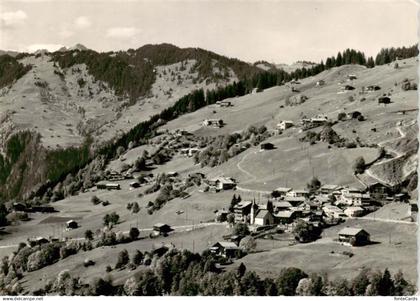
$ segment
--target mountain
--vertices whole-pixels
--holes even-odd
[[[42,51],[32,54],[22,54],[16,58],[6,55],[0,56],[0,146],[5,157],[0,162],[0,168],[5,186],[0,190],[8,190],[7,195],[24,195],[39,183],[51,178],[51,163],[44,162],[53,153],[65,152],[67,148],[77,149],[85,147],[84,141],[91,140],[92,151],[105,142],[127,132],[137,124],[171,106],[179,99],[197,89],[214,90],[261,72],[261,70],[237,59],[232,59],[198,48],[179,48],[170,44],[146,45],[135,50],[103,53],[99,53],[78,44],[70,49],[62,49],[53,53]],[[13,160],[7,150],[13,136],[18,142],[19,146]],[[84,155],[84,160],[64,162],[63,170],[70,171],[88,158]],[[17,158],[26,153],[28,157],[34,150],[43,155],[36,158],[23,158],[21,163]],[[23,131],[30,133],[23,136],[14,136]],[[26,171],[22,172],[23,165]]]

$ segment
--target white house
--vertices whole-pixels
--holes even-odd
[[[277,126],[279,130],[285,130],[289,128],[294,126],[294,125],[293,121],[288,120],[285,120],[281,121],[281,122],[277,124]]]
[[[365,211],[362,207],[358,206],[350,206],[344,210],[344,213],[349,217],[355,217],[363,215],[364,211]]]

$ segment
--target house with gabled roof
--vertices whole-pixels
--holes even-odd
[[[370,235],[368,232],[361,228],[345,227],[338,234],[338,241],[344,244],[354,246],[360,246],[365,245],[370,243]]]

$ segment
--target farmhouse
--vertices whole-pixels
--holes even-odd
[[[235,222],[242,222],[246,221],[247,216],[250,214],[251,210],[252,202],[250,201],[241,201],[241,202],[235,205],[233,209],[234,212]]]
[[[278,129],[283,131],[289,128],[294,126],[294,125],[293,121],[288,120],[285,120],[281,121],[281,122],[277,124]]]
[[[274,218],[272,214],[269,210],[262,209],[261,211],[260,209],[254,219],[254,224],[262,226],[271,225],[274,223]]]
[[[130,182],[129,185],[129,186],[133,188],[137,188],[140,187],[140,183],[136,181],[132,181],[134,182]]]
[[[368,191],[371,193],[383,194],[387,194],[391,192],[389,185],[384,184],[380,182],[375,181],[375,182],[369,184],[368,187]]]
[[[288,210],[293,207],[291,203],[286,201],[280,201],[278,202],[273,202],[273,206],[276,212],[281,211]]]
[[[365,211],[362,207],[358,206],[350,206],[344,210],[344,213],[349,217],[356,217],[361,216],[363,215]]]
[[[338,190],[339,188],[339,186],[337,185],[327,184],[325,184],[321,186],[320,191],[323,194],[332,194],[333,192]]]
[[[78,224],[77,222],[73,220],[70,220],[66,222],[66,225],[67,229],[74,229],[78,228]]]
[[[161,223],[158,223],[153,226],[153,230],[156,235],[166,235],[170,232],[174,231],[169,225]]]
[[[273,144],[268,142],[266,143],[262,143],[260,146],[261,150],[271,150],[275,148]]]
[[[295,197],[305,197],[303,198],[309,197],[309,191],[302,189],[300,190],[292,190],[287,193],[286,196]]]
[[[224,124],[223,120],[221,119],[205,119],[202,123],[203,126],[219,128],[223,126]]]
[[[216,243],[212,246],[209,249],[211,253],[222,256],[228,258],[234,258],[239,257],[237,252],[241,250],[235,243],[231,242],[222,241]]]
[[[301,119],[301,123],[304,130],[313,128],[318,127],[324,125],[328,122],[328,116],[318,115],[317,116],[310,118],[311,119],[305,118]]]
[[[380,86],[375,85],[371,85],[367,87],[366,90],[368,92],[373,92],[381,89]]]
[[[49,240],[47,238],[40,236],[39,237],[33,238],[28,238],[27,242],[28,246],[32,247],[36,245],[41,245],[47,243],[49,243]]]
[[[217,106],[222,107],[228,107],[232,106],[232,103],[229,101],[217,101],[216,104]]]
[[[216,212],[215,221],[218,222],[223,222],[227,220],[227,217],[229,213],[229,211],[225,209],[221,209],[223,210],[219,210]]]
[[[106,183],[104,184],[98,184],[96,185],[97,189],[101,189],[114,190],[120,190],[121,188],[120,189],[120,184],[114,183]]]
[[[352,86],[350,85],[346,85],[342,87],[342,90],[345,91],[350,91],[356,89]]]
[[[274,190],[281,196],[284,196],[289,192],[293,189],[292,188],[284,187],[279,187]]]
[[[26,205],[24,203],[18,202],[14,202],[12,205],[12,209],[15,211],[26,211],[27,209]]]
[[[338,234],[338,240],[343,243],[348,245],[355,246],[360,246],[368,244],[370,241],[370,234],[363,229],[359,228],[346,227],[341,230]]]
[[[289,224],[293,222],[298,215],[298,212],[293,210],[289,210],[285,211],[279,211],[278,213],[274,214],[274,218],[276,223],[287,224]]]
[[[284,196],[284,201],[289,202],[293,206],[295,207],[305,202],[306,198],[302,196],[286,196],[285,198]]]
[[[391,102],[391,98],[386,96],[381,96],[383,97],[379,97],[378,100],[378,104],[390,104]]]
[[[332,205],[325,205],[322,209],[326,216],[330,217],[331,218],[341,218],[348,217],[344,214],[343,210],[336,206]]]
[[[215,187],[217,191],[218,190],[227,190],[232,189],[236,187],[236,183],[235,180],[229,177],[219,177],[209,180],[209,185]]]

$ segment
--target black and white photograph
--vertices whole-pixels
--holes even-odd
[[[169,299],[173,296],[281,296],[287,300],[292,296],[394,296],[394,300],[417,300],[418,280],[418,91],[418,1],[411,0],[93,0],[0,0],[0,297],[4,300],[55,300],[61,296],[89,296],[93,301],[104,295],[116,299],[132,296],[159,296]]]

